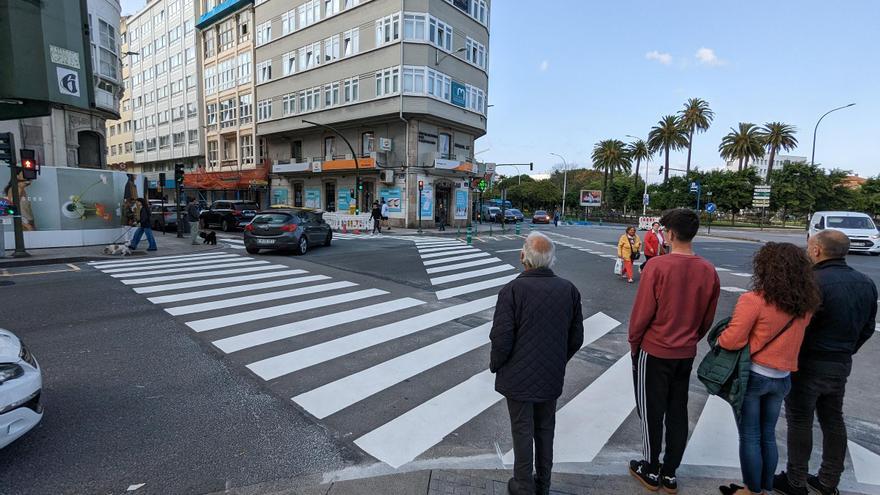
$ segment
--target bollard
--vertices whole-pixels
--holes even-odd
[[[490,237],[494,235],[493,232],[493,224],[494,222],[489,224],[490,226],[490,234],[489,232]]]
[[[467,229],[466,235],[466,239],[467,245],[471,245],[472,243],[472,235],[471,226],[468,226]]]
[[[520,230],[521,228],[520,223],[517,222],[516,224],[515,233],[516,235],[520,235]]]

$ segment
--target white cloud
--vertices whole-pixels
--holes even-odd
[[[656,49],[645,54],[645,59],[656,61],[664,65],[670,65],[672,62],[672,58],[671,54],[657,51]]]
[[[545,59],[545,60],[542,61],[539,66],[539,70],[542,72],[546,72],[549,68],[550,63],[549,62],[549,61]]]
[[[699,63],[703,65],[716,66],[723,65],[725,62],[719,58],[715,53],[713,49],[703,47],[698,49],[695,56]]]

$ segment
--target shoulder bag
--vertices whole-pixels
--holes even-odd
[[[627,236],[631,250],[631,260],[635,261],[639,259],[641,254],[640,251],[636,251],[633,244],[632,239]]]

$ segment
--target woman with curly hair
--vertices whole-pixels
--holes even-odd
[[[805,330],[820,302],[820,295],[813,273],[811,263],[804,250],[792,244],[771,242],[764,245],[755,255],[753,261],[752,290],[742,295],[736,305],[730,324],[719,337],[718,344],[726,350],[737,350],[749,345],[752,365],[738,426],[740,439],[740,462],[745,488],[731,485],[737,495],[758,494],[773,490],[773,480],[778,460],[775,428],[783,401],[791,387],[790,373],[797,371],[798,357]]]

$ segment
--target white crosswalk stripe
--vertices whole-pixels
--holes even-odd
[[[456,281],[474,278],[515,269],[514,267],[508,264],[503,264],[479,270],[468,271],[446,276],[437,277],[430,279],[431,285],[441,285]]]
[[[480,252],[474,248],[462,248],[464,249],[459,249],[445,252],[435,253],[422,254],[419,256],[423,259],[432,259],[444,257],[452,255],[466,254],[470,254]]]
[[[249,258],[234,258],[236,259],[226,261],[222,260],[215,261],[209,265],[183,268],[155,269],[149,269],[135,272],[110,275],[115,278],[121,278],[147,276],[175,273],[179,273],[182,271],[192,272],[231,268],[264,264],[269,264],[268,261],[248,259]]]
[[[236,261],[241,261],[242,257],[232,253],[218,256],[205,260],[200,259],[196,260],[178,260],[174,262],[157,264],[151,265],[146,267],[142,265],[131,267],[109,268],[103,267],[102,270],[105,273],[124,273],[163,268],[161,269],[175,268],[173,269],[215,264],[219,262]]]
[[[161,258],[135,259],[130,259],[109,261],[97,262],[89,262],[88,264],[93,267],[98,269],[109,268],[120,266],[129,266],[146,265],[166,263],[171,261],[182,260],[206,258],[221,256],[226,253],[212,252],[207,253],[201,253],[186,255],[159,257]]]
[[[486,265],[487,263],[501,262],[500,258],[493,257],[491,258],[484,258],[474,261],[440,266],[432,268],[426,268],[426,273],[430,274],[439,273]]]
[[[438,299],[446,299],[487,289],[499,287],[519,276],[516,274],[506,276],[453,287],[435,292]]]
[[[684,455],[683,462],[692,465],[706,465],[736,468],[740,467],[738,433],[732,408],[722,399],[716,396],[709,396],[689,441]]]
[[[358,285],[351,282],[342,281],[306,287],[240,297],[176,307],[165,309],[170,315],[184,315],[237,306],[266,302],[281,299],[287,299],[293,297],[329,291],[351,287]]]
[[[423,262],[424,266],[429,266],[438,265],[451,262],[460,261],[477,258],[490,256],[490,253],[477,251],[472,254],[460,255],[455,256],[447,258],[435,259],[428,260]]]
[[[240,285],[228,285],[222,288],[175,294],[148,298],[149,301],[158,304],[170,303],[234,293],[246,290],[252,290],[298,284],[320,280],[324,280],[330,278],[322,275],[316,275],[307,277],[287,278],[277,281]],[[143,294],[148,293],[225,284],[235,282],[255,280],[266,278],[275,278],[281,276],[297,275],[307,273],[303,270],[283,270],[285,271],[234,277],[223,278],[206,281],[187,282],[140,288],[134,288],[135,292]]]
[[[175,280],[200,279],[222,275],[228,275],[242,273],[253,273],[258,271],[284,269],[285,265],[278,265],[267,264],[256,266],[249,266],[245,268],[240,268],[216,270],[205,272],[184,273],[182,274],[153,277],[129,279],[125,279],[121,280],[123,284],[130,285],[163,282],[171,281]]]

